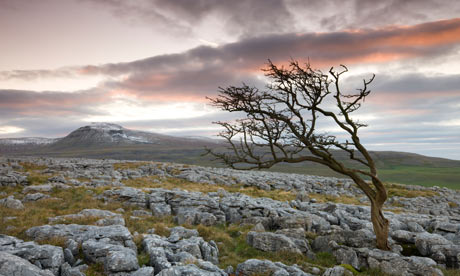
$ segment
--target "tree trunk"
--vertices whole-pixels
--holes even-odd
[[[371,219],[376,237],[376,245],[378,249],[385,250],[391,250],[388,244],[389,222],[384,216],[382,212],[383,202],[381,203],[371,200]]]

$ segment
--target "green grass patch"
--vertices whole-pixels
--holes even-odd
[[[87,276],[102,276],[106,275],[104,271],[104,269],[103,264],[97,263],[91,263],[93,264],[89,264],[88,269],[85,271],[84,271]]]
[[[395,166],[389,168],[379,169],[379,174],[382,179],[387,182],[395,182],[405,184],[427,186],[435,186],[446,187],[452,189],[460,189],[460,167],[438,167],[416,166]]]
[[[144,266],[148,266],[150,261],[150,258],[148,254],[144,252],[140,252],[140,254],[139,252],[137,256],[138,262],[140,267]]]
[[[334,266],[337,262],[336,259],[331,253],[327,252],[320,252],[316,254],[316,259],[313,261],[311,261],[315,264],[325,267],[330,267]]]
[[[207,241],[214,240],[219,248],[219,266],[224,269],[230,265],[235,268],[240,263],[252,258],[259,259],[267,259],[276,262],[281,262],[288,265],[296,264],[307,271],[314,264],[321,265],[325,263],[330,264],[330,262],[316,262],[308,259],[305,255],[296,253],[283,251],[279,252],[266,252],[258,250],[248,245],[246,241],[247,234],[253,226],[241,226],[232,224],[228,226],[221,225],[219,226],[208,226],[198,225],[196,228],[201,236]]]

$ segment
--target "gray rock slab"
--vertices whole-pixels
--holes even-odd
[[[32,264],[28,261],[22,258],[16,256],[12,254],[5,252],[0,252],[0,275],[11,276],[9,275],[20,276],[55,276],[52,272],[48,270],[43,270]]]

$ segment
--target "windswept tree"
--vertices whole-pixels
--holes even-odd
[[[310,64],[300,65],[298,61],[291,60],[287,67],[274,65],[269,59],[267,67],[264,71],[270,82],[264,90],[244,84],[239,87],[231,86],[219,89],[218,97],[209,99],[213,105],[225,111],[243,113],[246,117],[232,122],[214,122],[225,128],[220,134],[228,143],[229,147],[227,151],[208,150],[208,153],[235,169],[260,169],[269,168],[278,163],[297,163],[307,161],[318,163],[328,167],[334,171],[349,176],[371,201],[371,219],[376,237],[376,245],[378,249],[389,250],[388,239],[389,223],[382,213],[382,207],[387,198],[387,190],[378,176],[375,162],[360,140],[358,132],[360,128],[368,126],[351,117],[352,113],[358,110],[370,92],[368,87],[375,77],[363,81],[363,86],[354,93],[342,93],[339,83],[340,77],[349,70],[343,64],[340,70],[331,69],[327,73],[311,68]],[[343,132],[340,137],[320,131],[320,127],[330,121]],[[350,167],[338,160],[334,154],[337,150],[345,152],[350,159],[362,165]]]

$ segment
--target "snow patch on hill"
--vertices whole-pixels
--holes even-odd
[[[51,144],[57,141],[62,138],[52,138],[32,137],[24,137],[22,138],[8,138],[0,139],[0,144],[5,145],[42,145]]]

